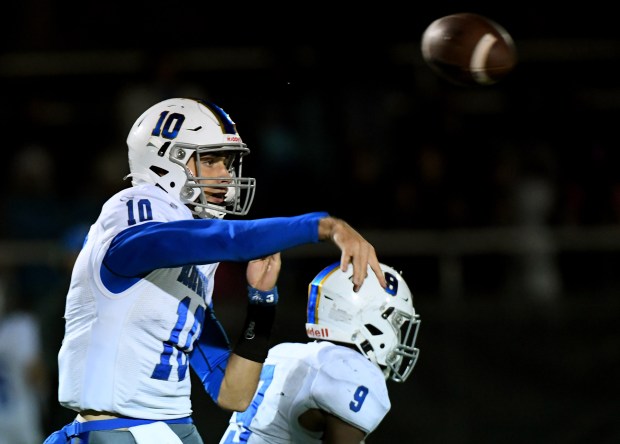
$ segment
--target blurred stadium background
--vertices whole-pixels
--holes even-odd
[[[163,98],[186,95],[209,98],[229,112],[252,153],[244,167],[259,183],[251,217],[286,215],[322,209],[344,218],[374,242],[383,261],[402,271],[414,292],[423,323],[418,338],[421,356],[412,378],[402,386],[391,385],[392,411],[367,443],[620,443],[619,406],[620,334],[617,319],[620,312],[620,172],[618,136],[620,109],[620,34],[611,9],[590,3],[571,10],[528,2],[511,5],[494,2],[444,2],[440,5],[411,5],[409,13],[390,3],[340,12],[319,4],[278,7],[263,4],[251,11],[235,5],[98,4],[60,5],[49,0],[31,0],[8,6],[0,33],[0,120],[4,123],[0,231],[0,277],[40,319],[51,384],[45,408],[45,430],[50,433],[74,416],[56,405],[56,356],[62,337],[64,300],[72,259],[83,234],[111,193],[127,185],[121,180],[127,172],[125,137],[130,126],[144,109]],[[491,87],[469,89],[448,85],[423,64],[418,42],[425,27],[438,16],[465,11],[480,13],[500,22],[515,38],[520,64],[503,82]],[[283,255],[282,300],[277,340],[304,340],[304,307],[308,282],[324,266],[338,259],[335,247],[293,249]],[[238,321],[235,304],[244,299],[244,266],[223,263],[216,286],[216,309],[232,334]],[[207,442],[217,441],[229,416],[217,409],[197,386],[194,397],[196,419]]]

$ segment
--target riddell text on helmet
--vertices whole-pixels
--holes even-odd
[[[328,338],[329,336],[329,332],[327,328],[317,328],[312,327],[305,329],[307,330],[307,334],[309,337],[318,338]]]

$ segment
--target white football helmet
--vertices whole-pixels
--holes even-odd
[[[388,265],[380,264],[388,284],[386,289],[382,288],[374,273],[370,269],[364,284],[357,293],[353,291],[352,276],[352,265],[347,272],[340,271],[340,263],[335,263],[323,269],[313,280],[308,287],[308,298],[306,332],[310,338],[354,345],[366,357],[381,368],[386,378],[396,382],[403,382],[408,378],[416,363],[420,350],[414,347],[420,322],[419,316],[414,309],[410,290],[400,274]]]
[[[227,113],[215,104],[197,99],[183,98],[172,98],[153,105],[140,116],[132,127],[127,138],[130,177],[134,186],[144,183],[155,184],[180,200],[189,207],[193,214],[202,218],[223,218],[226,214],[247,215],[253,200],[255,189],[255,179],[242,177],[242,160],[250,151],[237,133],[236,126]],[[200,172],[201,156],[207,154],[229,155],[228,163],[229,177],[203,177]],[[203,188],[207,187],[212,188],[221,188],[225,201],[224,206],[208,202]],[[195,177],[186,165],[193,155],[196,160],[197,173]],[[217,185],[205,185],[200,182],[206,179],[216,181]]]

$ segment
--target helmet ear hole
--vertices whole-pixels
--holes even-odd
[[[169,172],[169,171],[160,167],[153,165],[151,165],[150,168],[151,172],[152,171],[160,177],[162,177],[168,174]]]
[[[382,335],[383,333],[382,331],[373,325],[371,324],[365,324],[365,328],[374,336]]]

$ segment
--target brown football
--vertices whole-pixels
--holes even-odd
[[[421,45],[422,56],[428,65],[439,75],[455,84],[466,86],[482,86],[495,84],[512,71],[517,62],[517,54],[514,42],[510,34],[500,25],[491,19],[475,13],[458,13],[442,17],[434,21],[427,27],[422,36]]]

